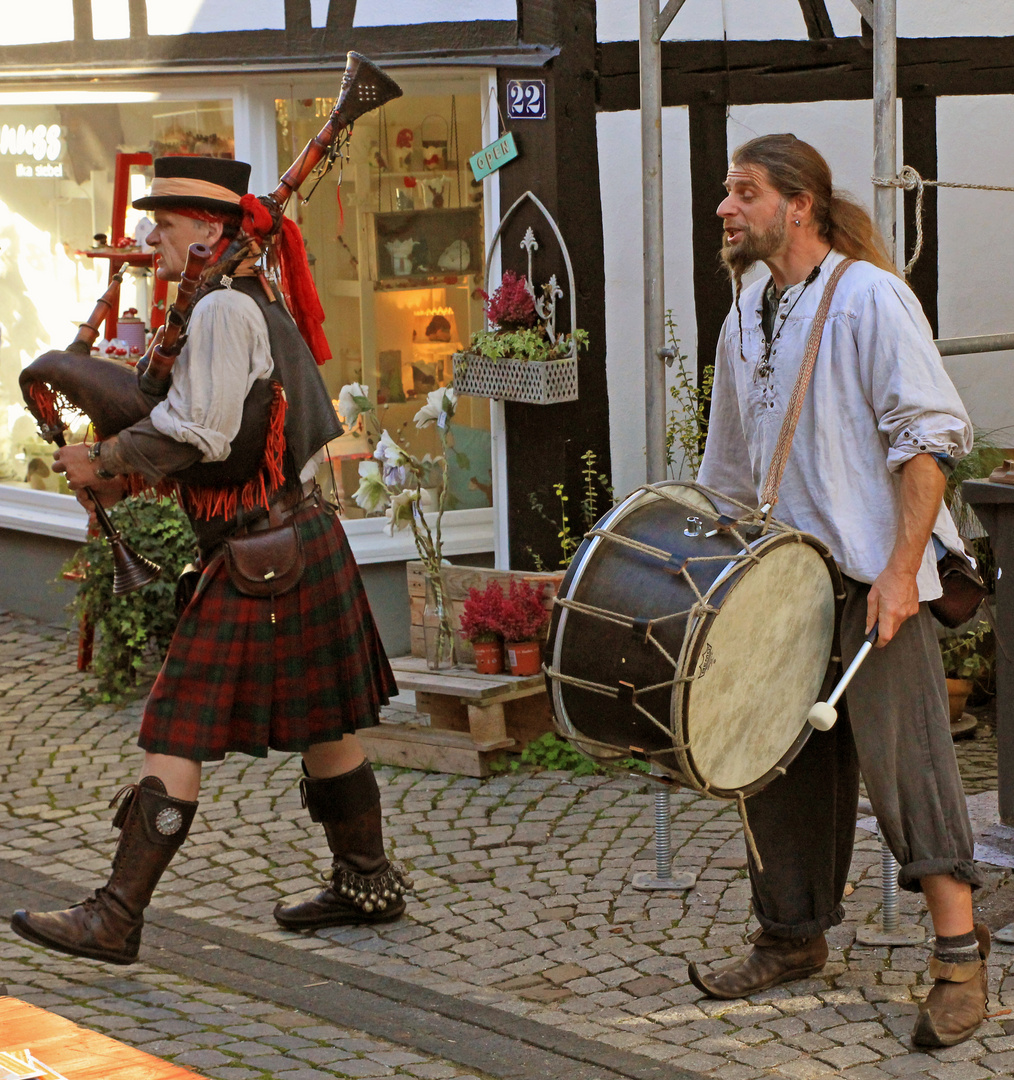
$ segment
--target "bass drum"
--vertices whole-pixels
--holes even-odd
[[[638,756],[685,784],[721,799],[754,794],[783,771],[811,734],[806,714],[833,680],[840,658],[837,631],[844,597],[840,572],[822,541],[737,507],[738,518],[724,515],[706,490],[691,484],[667,483],[640,488],[605,516],[577,551],[557,598],[548,646],[547,678],[558,729],[581,750],[602,761]]]

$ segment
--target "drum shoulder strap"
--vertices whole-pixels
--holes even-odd
[[[787,462],[795,431],[814,367],[831,301],[839,280],[855,260],[847,258],[838,263],[828,280],[816,312],[805,352],[795,384],[792,390],[761,497],[762,504],[774,506],[778,499],[778,491]]]

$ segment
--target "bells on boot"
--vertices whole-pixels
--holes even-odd
[[[405,911],[405,895],[411,888],[411,882],[398,867],[389,862],[384,852],[380,795],[372,769],[367,761],[349,772],[327,779],[302,778],[301,785],[302,800],[313,821],[322,823],[333,858],[327,886],[310,899],[296,904],[275,906],[274,917],[283,928],[294,930],[312,930],[326,927],[392,921]]]
[[[914,1045],[929,1047],[945,1047],[954,1045],[969,1037],[977,1028],[985,1017],[988,997],[987,976],[987,961],[991,945],[988,928],[983,924],[977,924],[975,930],[978,946],[978,959],[962,963],[947,963],[933,956],[929,960],[929,972],[935,981],[926,1000],[920,1006],[919,1013],[912,1037]]]
[[[807,977],[821,970],[827,961],[828,948],[824,935],[802,940],[779,938],[760,930],[749,937],[754,947],[746,958],[715,972],[701,974],[694,963],[688,964],[688,975],[693,985],[710,997],[718,999],[736,999],[745,997],[778,984]]]
[[[111,808],[125,795],[112,824],[122,829],[108,883],[78,905],[62,911],[39,913],[17,910],[11,918],[11,928],[24,939],[64,953],[119,964],[129,964],[137,960],[145,909],[161,876],[188,834],[198,803],[171,798],[159,777],[146,776],[138,784],[122,789],[109,804]]]

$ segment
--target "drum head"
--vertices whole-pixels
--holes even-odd
[[[720,602],[718,613],[705,617],[689,632],[684,657],[696,677],[673,694],[673,729],[682,732],[687,749],[680,754],[698,781],[719,796],[758,790],[772,778],[775,766],[789,762],[810,733],[806,715],[819,696],[828,668],[835,627],[835,595],[826,559],[814,546],[783,537],[770,544],[763,541],[753,549],[761,558],[735,573],[726,592],[720,582],[713,593]]]

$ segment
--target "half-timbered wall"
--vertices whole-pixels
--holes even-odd
[[[730,150],[758,133],[789,130],[815,144],[828,158],[838,184],[872,207],[872,42],[850,0],[687,0],[665,35],[662,52],[667,307],[673,310],[682,344],[695,366],[710,363],[731,292],[716,259],[721,237],[716,211]],[[927,179],[1014,186],[1014,153],[1006,136],[1014,114],[1014,6],[975,1],[899,0],[899,163],[910,163]],[[601,175],[606,276],[607,358],[613,474],[618,491],[643,483],[643,393],[640,178],[610,164],[629,160],[631,146],[639,146],[637,6],[624,0],[598,0],[599,75],[598,154]],[[926,189],[923,253],[910,278],[938,337],[1014,331],[1014,307],[1011,303],[1014,193]],[[1014,446],[1014,355],[998,352],[945,361],[976,425],[1004,444]],[[899,196],[899,246],[909,257],[914,241],[914,198]],[[837,37],[814,36],[803,11],[817,14]]]

